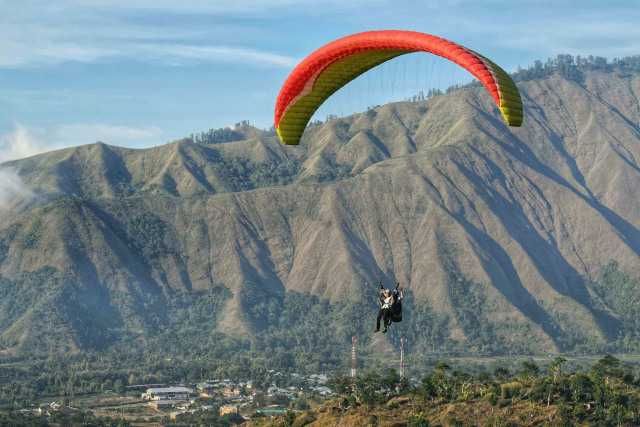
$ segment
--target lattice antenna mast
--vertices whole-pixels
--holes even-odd
[[[357,341],[358,341],[356,336],[352,336],[351,360],[351,377],[355,379],[355,378],[357,374],[357,349],[356,351]]]
[[[405,341],[404,337],[400,337],[400,370],[399,368],[400,379],[405,378],[405,372],[404,351],[404,345]]]

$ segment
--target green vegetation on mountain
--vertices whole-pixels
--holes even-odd
[[[530,66],[524,69],[519,69],[512,75],[515,81],[520,82],[543,78],[551,76],[556,73],[571,80],[583,81],[585,72],[593,71],[631,73],[635,73],[640,72],[640,55],[615,58],[610,63],[606,57],[590,56],[584,57],[579,55],[575,57],[567,54],[560,54],[553,58],[549,58],[544,62],[537,60]]]
[[[630,352],[636,352],[640,351],[640,317],[638,307],[640,307],[640,278],[634,277],[620,270],[617,262],[613,261],[604,268],[598,281],[593,284],[593,289],[603,301],[607,308],[611,310],[619,316],[620,322],[615,346],[623,351]]]
[[[55,346],[54,339],[63,340],[64,335],[39,335],[41,349],[46,346],[57,351],[7,358],[0,366],[0,407],[21,407],[39,396],[75,396],[114,390],[121,392],[126,385],[168,383],[194,383],[206,378],[252,379],[257,385],[278,381],[267,372],[271,369],[308,373],[346,371],[349,365],[349,344],[352,334],[360,337],[359,353],[362,359],[382,369],[388,362],[381,360],[371,332],[375,319],[375,307],[353,303],[333,304],[315,297],[292,292],[279,297],[263,297],[254,301],[248,312],[259,328],[252,339],[237,339],[215,330],[216,318],[229,292],[223,288],[215,288],[206,294],[175,293],[170,299],[170,305],[158,302],[165,316],[156,319],[148,318],[144,334],[133,335],[125,328],[111,330],[106,326],[107,336],[95,341],[95,346],[80,353],[63,354],[63,349]],[[497,337],[490,331],[476,337],[472,343],[488,343],[478,349],[461,342],[452,342],[447,339],[450,333],[448,319],[435,313],[432,307],[417,303],[409,291],[405,306],[405,323],[392,326],[388,338],[393,345],[398,345],[400,336],[404,336],[408,350],[407,363],[418,373],[424,371],[434,358],[444,354],[459,355],[480,351],[485,354],[522,354],[524,349],[536,353],[526,334],[518,335],[512,341],[513,348],[506,348],[506,343],[489,344]],[[616,341],[605,347],[584,348],[589,352],[602,352],[608,350],[623,350]],[[622,274],[612,264],[603,274],[603,280]],[[66,325],[57,318],[41,317],[52,324],[48,331]],[[91,325],[89,315],[83,310],[75,314],[75,318]],[[631,283],[621,280],[615,289],[626,289]],[[633,311],[633,322],[638,322],[638,312]],[[64,307],[73,316],[73,305]]]

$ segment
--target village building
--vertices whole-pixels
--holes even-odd
[[[219,415],[222,416],[230,414],[236,415],[239,413],[239,409],[237,405],[221,405],[219,409]]]
[[[186,387],[177,386],[175,387],[151,388],[147,389],[145,393],[142,394],[142,398],[145,400],[154,401],[185,401],[189,400],[190,396],[193,392],[193,390]]]
[[[215,397],[215,396],[219,387],[217,384],[207,383],[209,382],[205,383],[201,383],[197,385],[197,391],[199,392],[200,396],[206,398],[210,398]]]
[[[241,391],[240,387],[229,385],[230,386],[225,386],[222,392],[223,396],[227,398],[239,397],[241,395]]]

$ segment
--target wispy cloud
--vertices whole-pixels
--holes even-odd
[[[251,49],[230,47],[226,46],[204,46],[164,44],[160,45],[141,45],[134,47],[142,54],[172,63],[180,63],[180,61],[215,62],[228,62],[262,64],[285,67],[291,67],[296,64],[296,59],[290,56],[282,55]]]
[[[194,27],[184,24],[184,19],[178,19],[182,14],[195,13],[214,15],[234,13],[256,13],[261,10],[289,5],[292,1],[217,2],[192,1],[182,2],[144,1],[120,2],[65,0],[49,4],[27,1],[18,5],[6,5],[0,0],[0,6],[5,12],[0,18],[0,68],[16,68],[53,65],[66,62],[90,63],[115,59],[131,59],[176,64],[191,62],[233,62],[280,67],[290,67],[295,58],[268,50],[242,45],[242,39],[237,36],[251,31],[240,26],[216,25]],[[152,10],[160,16],[140,18],[141,10]]]
[[[28,157],[51,149],[26,127],[21,125],[17,125],[12,132],[0,136],[0,163],[7,161]]]
[[[127,43],[116,46],[94,47],[69,44],[53,44],[32,48],[28,50],[22,44],[16,43],[13,50],[6,45],[0,49],[0,63],[1,68],[19,68],[24,67],[54,65],[65,62],[71,62],[90,63],[113,59],[132,59],[174,65],[179,65],[193,63],[239,63],[253,65],[284,67],[290,67],[296,63],[296,58],[290,56],[248,48],[219,45],[162,44],[150,43],[143,44],[135,43]]]
[[[68,61],[88,63],[121,58],[151,61],[179,65],[192,62],[235,62],[274,67],[291,67],[297,59],[262,43],[262,36],[278,27],[276,17],[295,28],[306,22],[313,26],[313,16],[332,13],[344,21],[361,28],[406,27],[439,33],[476,45],[525,51],[542,56],[559,52],[589,54],[624,55],[640,50],[640,10],[634,2],[613,0],[608,2],[585,0],[577,8],[574,1],[560,0],[552,2],[525,0],[518,2],[499,0],[483,1],[453,0],[420,4],[406,0],[350,0],[214,0],[61,0],[54,2],[0,0],[0,7],[4,12],[0,17],[0,67],[15,68],[56,64]],[[279,30],[282,40],[292,36],[287,24]],[[262,28],[265,22],[270,29]]]
[[[0,168],[0,212],[10,209],[26,202],[33,198],[34,194],[33,193],[14,170],[7,168]]]

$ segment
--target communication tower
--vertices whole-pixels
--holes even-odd
[[[405,377],[405,373],[404,352],[404,345],[405,341],[404,337],[400,337],[400,367],[399,372],[400,378],[404,378]]]
[[[357,355],[356,350],[357,342],[357,338],[356,336],[352,336],[352,340],[351,359],[351,377],[355,379],[357,372]]]

